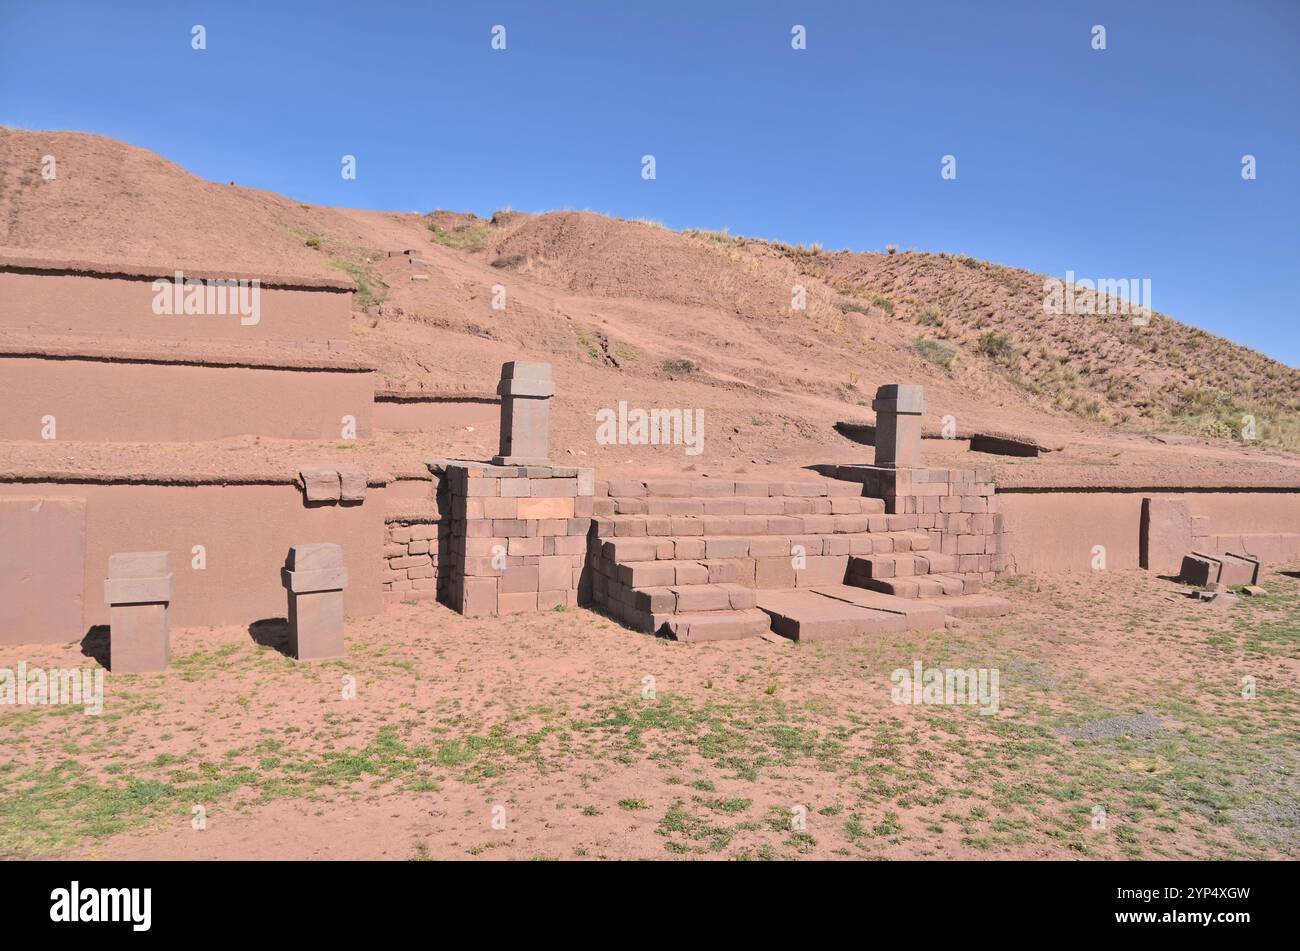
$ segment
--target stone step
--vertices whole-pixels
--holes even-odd
[[[616,515],[598,517],[598,533],[600,537],[652,537],[674,535],[758,535],[843,534],[913,530],[917,525],[916,516],[875,514],[743,515]]]
[[[862,497],[863,485],[854,482],[824,479],[795,480],[791,481],[714,479],[710,478],[684,479],[665,479],[597,481],[595,488],[597,497],[688,498],[718,498],[730,496],[751,497],[785,496],[814,498],[821,497]]]
[[[796,641],[815,641],[876,634],[903,632],[910,630],[907,614],[855,604],[814,589],[783,589],[759,592],[757,606],[770,617],[772,630],[778,634]]]
[[[928,602],[942,608],[949,616],[959,618],[974,618],[999,617],[1011,613],[1012,606],[1009,600],[997,596],[982,594],[962,594],[964,595],[935,598],[919,598],[919,602],[924,603]]]
[[[875,533],[815,534],[790,536],[775,535],[661,536],[603,538],[600,553],[601,559],[618,564],[658,560],[680,560],[812,557],[830,555],[848,556],[902,552],[928,552],[931,540],[924,530]]]
[[[956,556],[924,550],[889,554],[889,553],[858,556],[851,558],[848,573],[853,583],[860,583],[872,579],[904,578],[919,575],[949,573],[955,572],[958,564]]]
[[[908,631],[926,631],[942,629],[945,625],[947,614],[944,606],[950,599],[944,599],[943,605],[928,601],[895,597],[885,593],[843,584],[832,584],[811,588],[816,593],[859,606],[899,615],[905,618]]]
[[[755,607],[757,595],[755,589],[732,583],[639,588],[630,590],[631,606],[636,610],[654,614],[671,615],[750,609]]]
[[[599,500],[595,508],[596,515],[721,516],[841,515],[885,514],[884,500],[875,498],[834,496],[811,497],[801,496],[734,496],[711,498],[637,497],[617,496]]]
[[[766,616],[755,609],[756,592],[751,588],[732,583],[657,586],[635,589],[610,581],[606,587],[596,586],[596,603],[609,614],[635,630],[662,635],[671,634],[681,639],[696,640],[754,636],[770,632]]]
[[[965,579],[957,575],[939,573],[904,577],[884,578],[869,578],[858,581],[858,576],[848,575],[851,580],[864,588],[897,597],[910,599],[951,597],[979,592],[980,581],[976,579]]]
[[[641,588],[680,585],[700,585],[736,582],[738,575],[736,565],[730,561],[656,560],[617,563],[613,578],[622,585],[633,588]]]
[[[663,626],[679,641],[692,642],[737,639],[761,636],[770,632],[770,620],[767,614],[756,608],[741,610],[678,614],[665,619]]]

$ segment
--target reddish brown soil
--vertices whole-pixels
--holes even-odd
[[[1134,571],[997,586],[1016,606],[1009,618],[971,621],[932,635],[891,635],[809,645],[757,641],[684,645],[636,634],[584,609],[492,621],[467,619],[429,601],[396,606],[379,618],[350,620],[346,661],[297,667],[238,627],[176,630],[172,667],[157,676],[108,676],[102,717],[54,708],[0,710],[11,773],[0,801],[0,820],[22,806],[25,821],[0,833],[0,852],[118,858],[721,857],[1065,858],[1295,856],[1296,751],[1284,726],[1295,722],[1295,681],[1300,662],[1284,624],[1300,617],[1300,580],[1273,572],[1264,578],[1272,597],[1219,608],[1195,603],[1177,585]],[[891,704],[889,672],[916,659],[928,665],[999,667],[1001,702],[995,717],[964,707]],[[84,666],[89,661],[72,646],[0,650],[0,665]],[[1158,725],[1152,734],[1117,735],[1113,719],[1140,715]],[[71,758],[82,770],[44,788],[35,777]],[[806,835],[794,835],[787,818],[795,805],[807,807]],[[1097,803],[1111,813],[1105,830],[1090,827]],[[1258,699],[1242,700],[1240,678],[1257,680]],[[190,827],[195,804],[208,812],[205,831]],[[1099,730],[1094,739],[1073,740],[1059,729]],[[505,806],[506,828],[490,826],[496,805]],[[343,677],[356,678],[356,699],[343,697]],[[656,698],[641,697],[645,676],[655,678]]]

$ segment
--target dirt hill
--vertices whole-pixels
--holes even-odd
[[[1239,437],[1244,414],[1255,415],[1260,439],[1244,448],[1300,447],[1300,371],[1159,314],[1143,327],[1122,316],[1050,317],[1043,312],[1043,275],[947,254],[834,252],[703,231],[674,232],[657,224],[568,211],[536,215],[500,211],[489,220],[448,211],[421,215],[323,208],[235,185],[205,182],[153,153],[94,135],[0,130],[0,247],[103,258],[316,274],[349,273],[359,284],[354,345],[380,365],[385,387],[487,389],[502,360],[531,357],[553,361],[563,401],[556,408],[557,445],[616,461],[618,449],[595,445],[593,413],[626,398],[632,406],[705,409],[712,452],[758,462],[848,445],[832,428],[837,420],[869,420],[873,389],[886,381],[926,383],[931,427],[951,413],[962,430],[986,428],[1103,444],[1126,433],[1179,431],[1226,441]],[[40,176],[43,155],[57,156],[57,179]],[[506,309],[492,308],[494,284],[505,288]],[[387,253],[412,248],[424,266]],[[802,309],[791,307],[799,286],[807,299]]]

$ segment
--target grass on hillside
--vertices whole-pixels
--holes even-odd
[[[913,342],[913,349],[925,360],[946,370],[953,366],[957,358],[956,350],[937,341],[924,338],[919,338]]]
[[[382,251],[340,239],[331,235],[322,234],[300,226],[289,229],[309,247],[327,255],[329,266],[348,274],[357,284],[355,304],[359,309],[381,302],[388,296],[389,288],[374,266],[385,255]]]
[[[450,228],[445,228],[432,221],[428,222],[428,227],[435,240],[449,248],[461,250],[475,250],[485,246],[491,235],[490,226],[484,221],[474,218]]]

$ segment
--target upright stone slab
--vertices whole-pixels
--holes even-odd
[[[1162,498],[1146,497],[1142,501],[1139,546],[1139,563],[1142,568],[1166,575],[1180,574],[1183,557],[1192,547],[1192,521],[1185,498]]]
[[[345,656],[343,591],[347,583],[347,573],[343,565],[340,545],[330,543],[292,545],[282,572],[282,581],[288,592],[289,653],[298,661],[313,661],[335,659]]]
[[[916,467],[921,465],[921,447],[922,415],[925,410],[922,386],[909,384],[889,384],[878,388],[872,407],[876,413],[875,462],[876,467]]]
[[[493,460],[493,464],[508,466],[543,466],[548,464],[549,448],[549,401],[555,392],[551,364],[513,361],[504,364],[497,392],[502,397],[499,453]]]
[[[110,668],[115,673],[135,673],[159,671],[167,667],[169,656],[169,630],[168,609],[173,590],[173,580],[168,551],[119,553],[111,555],[104,587],[106,601],[110,607]]]

